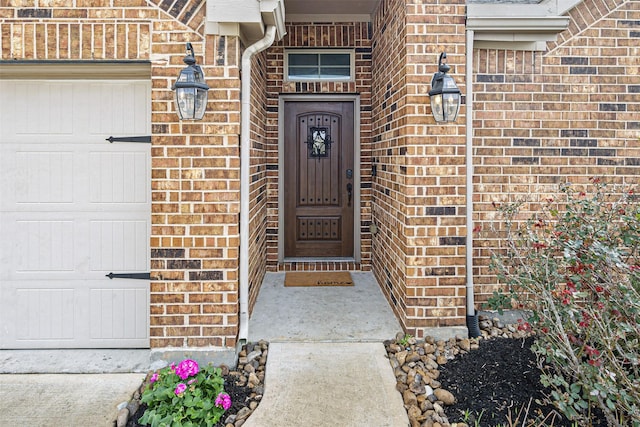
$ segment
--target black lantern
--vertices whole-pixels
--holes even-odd
[[[456,120],[459,110],[461,102],[461,93],[452,77],[446,74],[451,69],[447,64],[443,64],[442,61],[446,56],[446,52],[440,54],[438,66],[439,71],[433,76],[429,93],[431,104],[432,114],[437,122],[452,122]]]
[[[193,50],[191,43],[186,43],[187,54],[184,58],[184,63],[188,66],[181,70],[180,74],[176,82],[172,88],[176,93],[176,103],[179,114],[181,120],[202,120],[206,108],[209,88],[204,79],[204,75],[200,66],[197,65]]]

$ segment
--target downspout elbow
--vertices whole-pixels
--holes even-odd
[[[249,198],[250,190],[250,158],[251,98],[251,64],[253,56],[271,46],[275,40],[276,26],[271,25],[266,28],[264,37],[246,48],[242,56],[241,67],[241,124],[240,147],[240,248],[239,275],[239,322],[238,345],[246,343],[249,333],[249,238],[250,204]]]

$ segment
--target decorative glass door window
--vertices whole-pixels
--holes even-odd
[[[331,143],[332,143],[330,137],[328,128],[324,127],[311,127],[309,130],[309,134],[306,142],[308,149],[309,157],[314,158],[328,157]]]
[[[292,81],[349,81],[353,80],[353,51],[349,50],[311,51],[292,50],[286,52],[285,59],[286,57],[287,80]]]

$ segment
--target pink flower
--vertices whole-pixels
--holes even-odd
[[[189,359],[184,359],[175,369],[176,375],[177,375],[184,380],[191,376],[196,375],[199,371],[199,367],[196,361]]]
[[[151,377],[150,379],[150,383],[152,383],[156,382],[159,378],[159,377],[158,373],[154,373]]]
[[[232,404],[231,399],[229,395],[225,393],[220,393],[217,397],[215,401],[215,405],[218,407],[222,407],[224,410],[228,410],[231,406]]]
[[[187,386],[183,383],[178,383],[174,391],[177,396],[181,395],[186,390]]]

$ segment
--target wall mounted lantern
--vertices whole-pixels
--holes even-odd
[[[187,66],[181,70],[180,74],[176,82],[172,88],[176,93],[176,103],[179,115],[181,120],[202,120],[206,108],[209,88],[204,79],[204,75],[201,67],[196,64],[196,61],[191,43],[186,43],[187,54],[184,58],[184,62]]]
[[[461,102],[461,93],[452,77],[447,74],[451,67],[441,61],[446,58],[446,51],[439,55],[438,72],[434,74],[431,84],[431,90],[429,91],[432,113],[437,122],[454,122],[458,114]]]

